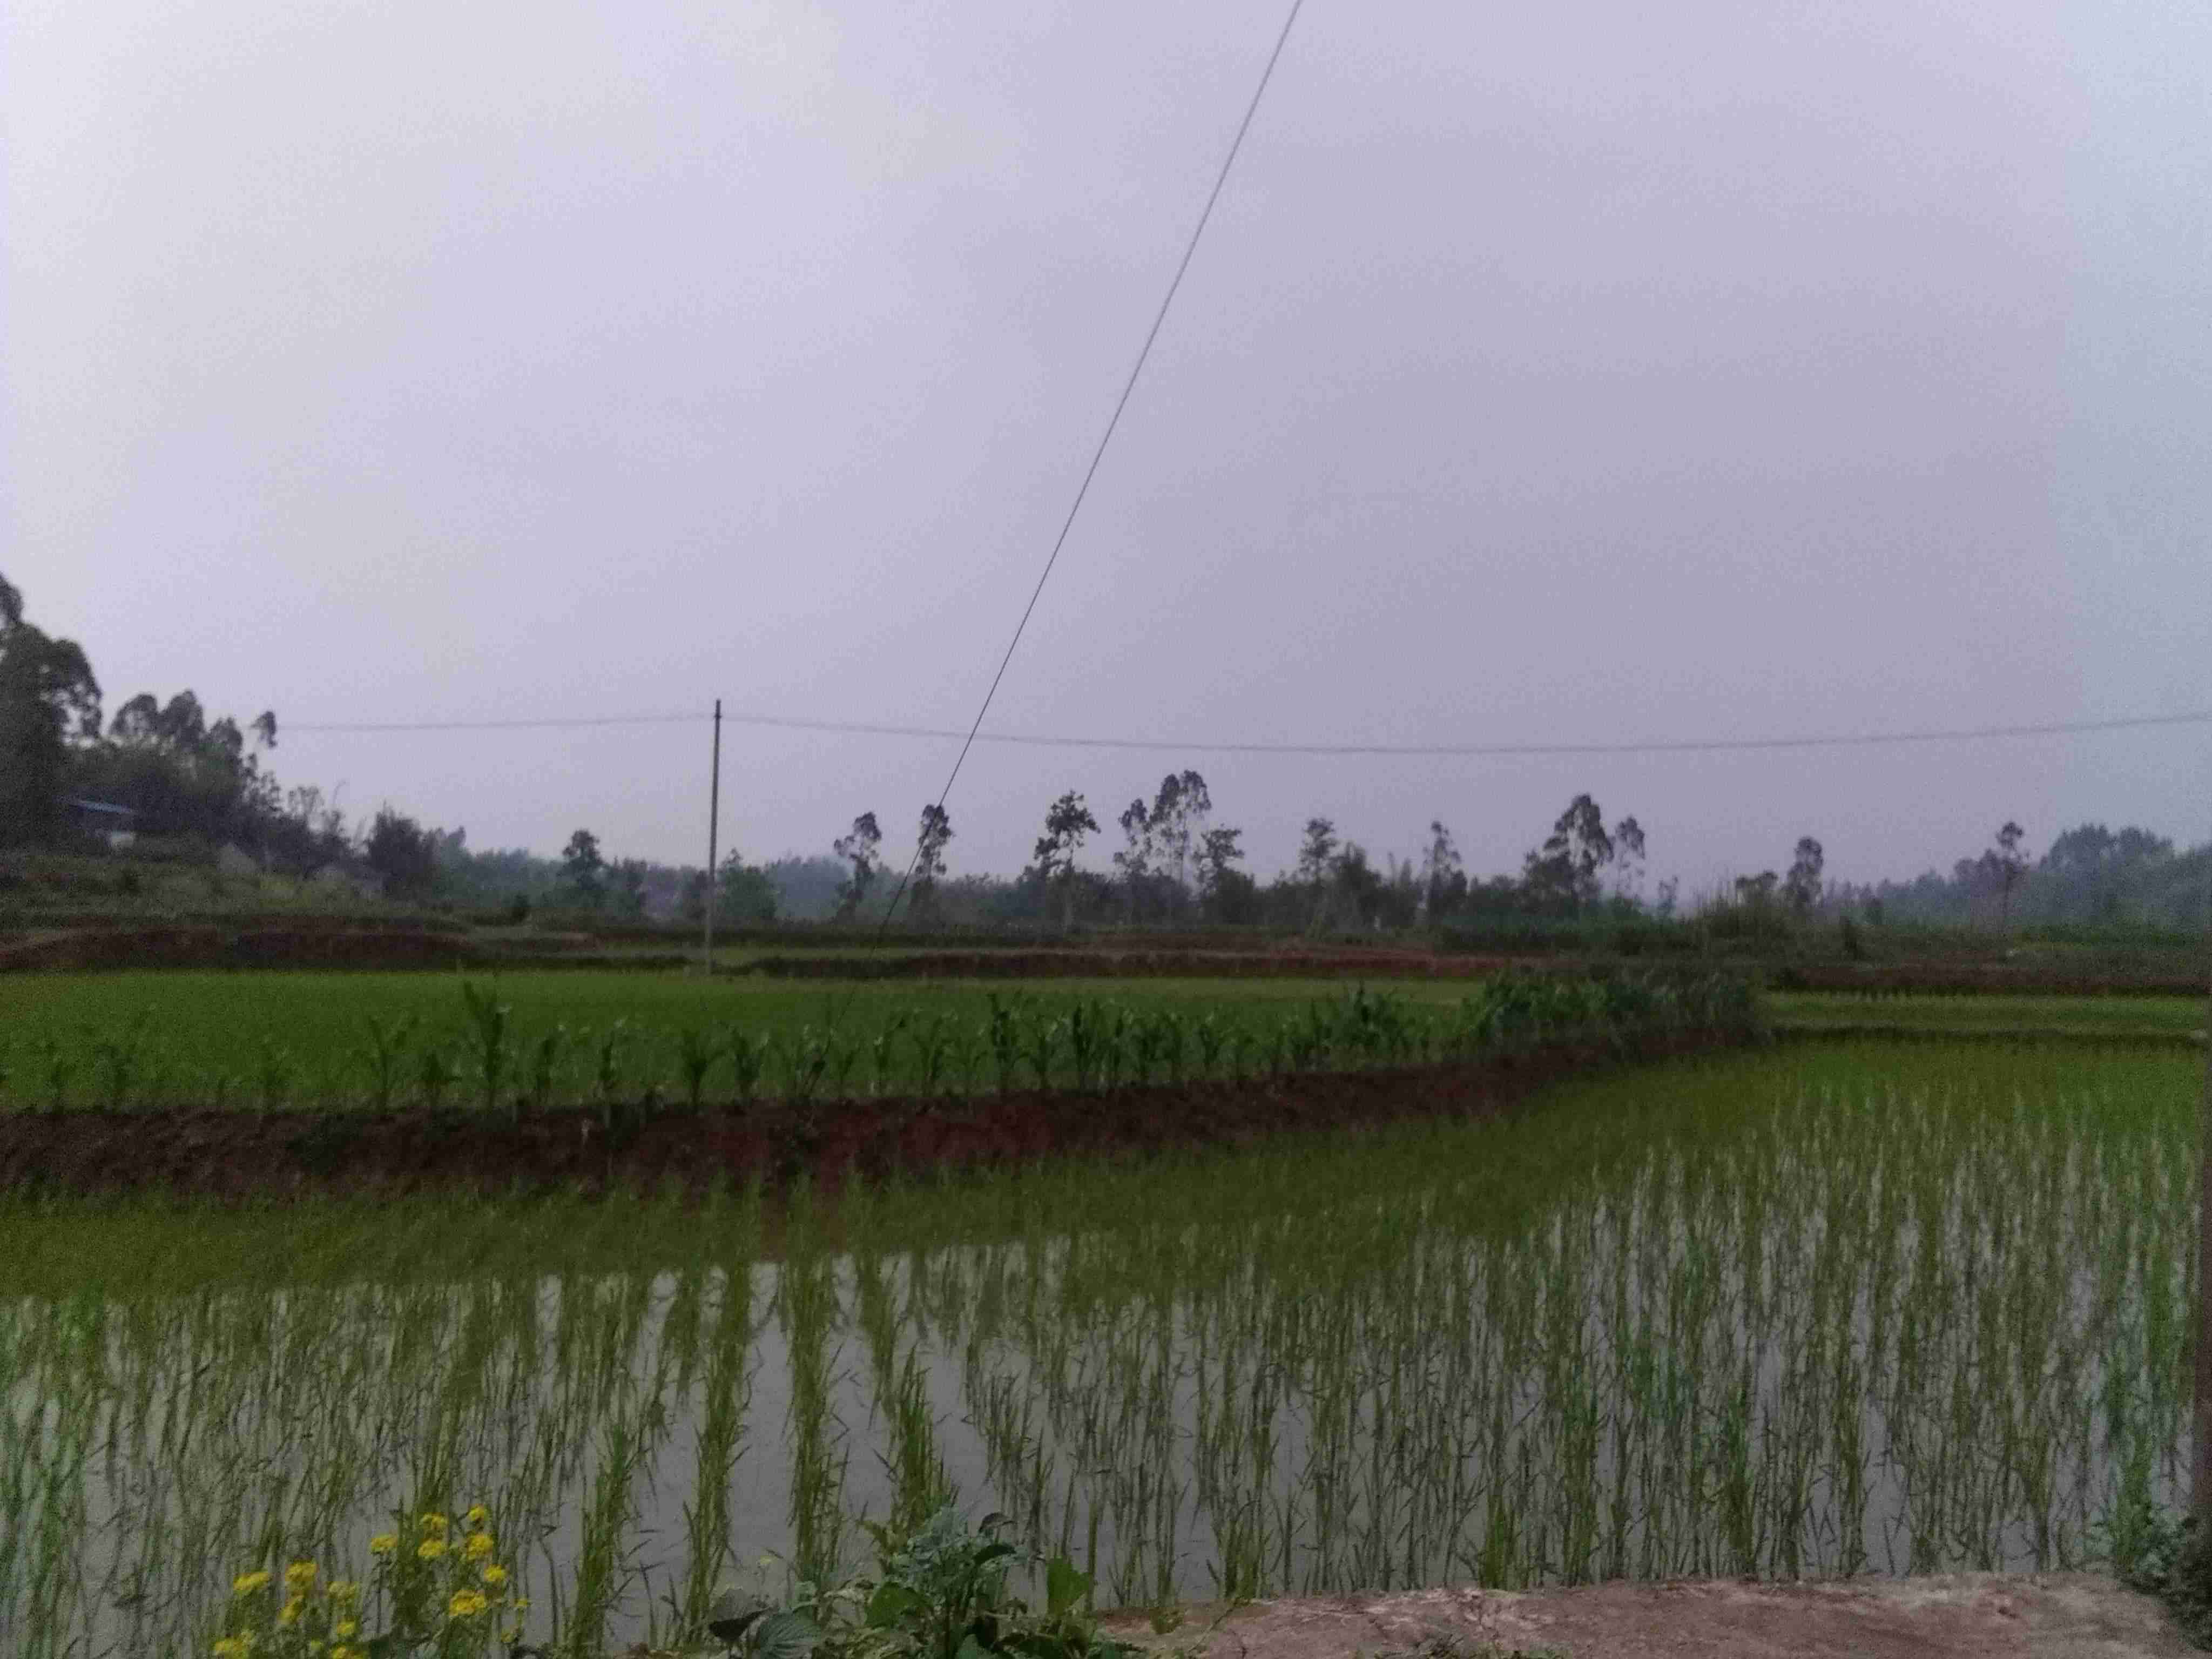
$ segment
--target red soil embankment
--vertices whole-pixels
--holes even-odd
[[[484,957],[480,947],[455,933],[419,928],[343,929],[307,924],[244,928],[200,925],[178,925],[52,931],[0,945],[0,970],[79,971],[129,969],[245,968],[294,969],[442,969],[476,964]]]
[[[1028,1091],[961,1099],[905,1097],[820,1103],[808,1109],[785,1103],[623,1113],[611,1136],[596,1111],[560,1109],[514,1121],[461,1110],[253,1112],[207,1108],[143,1113],[76,1112],[0,1118],[0,1189],[69,1194],[154,1192],[231,1199],[354,1192],[658,1189],[672,1185],[696,1191],[757,1180],[775,1188],[804,1176],[819,1188],[896,1172],[988,1167],[1059,1156],[1241,1145],[1280,1132],[1353,1128],[1419,1117],[1493,1116],[1551,1082],[1620,1060],[1650,1060],[1734,1046],[1735,1039],[1685,1034],[1639,1045],[1623,1054],[1595,1048],[1565,1048],[1468,1065],[1123,1089],[1107,1092]]]
[[[1439,955],[1425,951],[1289,952],[1177,951],[1122,951],[1093,949],[930,951],[876,957],[822,955],[769,957],[755,964],[754,971],[775,977],[863,979],[958,978],[967,979],[1188,977],[1191,978],[1470,979],[1487,977],[1533,964],[1508,958]],[[1558,971],[1583,973],[1582,964],[1562,963]]]

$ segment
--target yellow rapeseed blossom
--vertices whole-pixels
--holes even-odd
[[[226,1637],[214,1642],[212,1651],[216,1659],[243,1659],[248,1650],[245,1642],[236,1637]]]
[[[289,1626],[297,1622],[305,1608],[304,1600],[295,1597],[287,1601],[279,1611],[277,1617],[279,1625]]]
[[[496,1547],[493,1535],[487,1532],[475,1532],[468,1537],[464,1551],[465,1559],[472,1562],[479,1560],[492,1553]]]
[[[425,1513],[420,1518],[421,1528],[426,1536],[442,1540],[447,1536],[449,1525],[447,1517],[440,1513]]]
[[[326,1586],[326,1595],[334,1604],[342,1607],[350,1607],[357,1603],[362,1589],[358,1581],[333,1579]]]
[[[289,1564],[285,1571],[284,1577],[287,1586],[296,1594],[306,1594],[312,1589],[319,1576],[319,1565],[311,1560],[299,1560]]]
[[[416,1553],[419,1559],[427,1561],[436,1559],[447,1552],[447,1546],[442,1539],[433,1537],[424,1539],[417,1547]]]
[[[234,1596],[245,1596],[253,1594],[268,1586],[271,1580],[271,1574],[265,1569],[238,1576],[234,1581],[233,1589]]]
[[[348,1644],[341,1644],[331,1647],[326,1659],[365,1659],[364,1650]]]
[[[387,1558],[395,1554],[398,1541],[396,1534],[386,1533],[373,1535],[368,1547],[373,1557]]]
[[[465,1522],[470,1531],[478,1531],[487,1528],[489,1521],[489,1512],[485,1506],[477,1504],[473,1506],[465,1513]]]
[[[507,1570],[502,1565],[496,1564],[489,1564],[482,1570],[482,1580],[485,1585],[495,1590],[504,1586],[508,1579]]]
[[[464,1619],[477,1617],[486,1611],[489,1604],[486,1597],[477,1591],[468,1589],[455,1591],[449,1602],[448,1610],[452,1617]]]
[[[357,1621],[349,1619],[338,1622],[332,1627],[331,1635],[340,1640],[349,1639],[358,1632],[359,1626]]]

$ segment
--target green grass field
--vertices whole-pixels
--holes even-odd
[[[645,1098],[960,1092],[1010,1086],[1081,1086],[1398,1063],[1580,1036],[1629,1036],[1675,1018],[1704,1024],[1672,990],[1662,1012],[1604,1006],[1595,989],[1547,981],[1504,988],[1471,981],[1389,988],[1388,994],[1337,981],[1166,980],[821,982],[573,970],[488,975],[201,972],[28,975],[14,978],[0,1036],[0,1091],[15,1109],[142,1109],[179,1103],[249,1106]],[[501,1009],[495,1050],[470,1004]]]

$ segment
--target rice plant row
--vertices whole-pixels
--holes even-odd
[[[994,992],[975,999],[981,1012],[882,1010],[866,1000],[818,1020],[653,1026],[620,1017],[602,1024],[524,1022],[493,985],[461,981],[455,1018],[438,1025],[409,1014],[362,1017],[349,1051],[319,1063],[265,1034],[227,1064],[189,1068],[167,1047],[148,1012],[66,1042],[52,1033],[12,1042],[0,1030],[0,1102],[16,1111],[158,1109],[179,1105],[272,1111],[301,1106],[376,1109],[465,1108],[515,1116],[561,1106],[623,1103],[688,1108],[776,1097],[795,1102],[900,1093],[927,1097],[1030,1089],[1082,1091],[1461,1060],[1571,1041],[1624,1044],[1672,1030],[1751,1031],[1759,1018],[1748,981],[1712,975],[1658,980],[1506,979],[1481,984],[1448,1006],[1362,987],[1288,1007],[1194,1010],[1105,996],[1036,998]]]

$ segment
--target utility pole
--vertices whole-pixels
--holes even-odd
[[[720,738],[722,718],[721,702],[718,696],[714,706],[710,795],[709,842],[704,909],[704,934],[702,970],[711,976],[718,883],[719,779]]]

